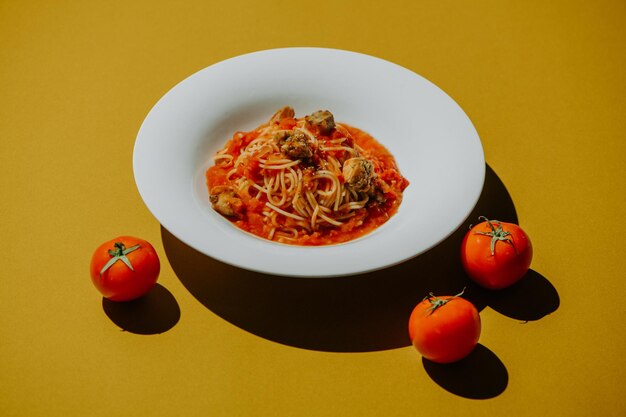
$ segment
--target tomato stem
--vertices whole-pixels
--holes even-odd
[[[494,256],[495,254],[495,247],[497,242],[500,241],[506,242],[512,246],[517,255],[517,251],[513,241],[509,238],[510,232],[504,231],[501,222],[497,220],[490,220],[483,216],[479,216],[479,220],[486,222],[489,226],[491,230],[490,232],[486,232],[478,231],[474,233],[491,237],[490,247],[491,255]],[[493,227],[495,223],[497,227]]]
[[[127,254],[136,250],[140,248],[139,244],[133,246],[127,249],[122,242],[114,242],[114,250],[107,250],[111,258],[103,267],[100,272],[100,277],[114,264],[118,261],[122,261],[130,270],[135,271],[130,261],[126,256]]]
[[[440,298],[435,296],[431,291],[428,296],[424,298],[425,301],[427,298],[431,305],[428,309],[429,315],[433,314],[435,310],[441,307],[446,304],[453,299],[462,296],[466,288],[465,286],[461,292],[449,298],[445,299]]]

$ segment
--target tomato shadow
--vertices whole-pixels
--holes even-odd
[[[354,276],[319,279],[282,277],[248,271],[215,260],[186,245],[165,229],[161,228],[162,241],[170,264],[181,282],[199,302],[211,311],[236,326],[258,336],[286,345],[313,350],[339,352],[359,352],[383,350],[404,347],[410,345],[407,333],[408,318],[414,306],[430,292],[438,294],[455,294],[467,286],[464,296],[469,299],[481,310],[492,301],[482,289],[472,286],[459,261],[460,244],[471,223],[476,223],[479,215],[503,221],[517,223],[517,216],[513,202],[504,185],[487,164],[485,184],[477,205],[470,215],[452,235],[426,253],[395,266],[378,271]],[[508,311],[504,304],[501,311]]]
[[[500,290],[486,290],[473,285],[472,297],[471,301],[481,305],[487,305],[494,310],[510,318],[526,322],[538,320],[554,312],[559,308],[560,302],[560,298],[556,289],[544,276],[534,270],[530,269],[520,281],[510,287]]]
[[[115,324],[125,331],[137,334],[147,335],[163,333],[175,326],[179,321],[181,312],[178,303],[172,294],[164,287],[157,283],[147,294],[135,300],[126,302],[117,302],[111,301],[105,298],[102,299],[102,306],[105,313],[111,320]]]
[[[462,360],[451,364],[438,364],[423,358],[422,362],[425,370],[432,380],[446,390],[456,395],[471,399],[488,399],[500,395],[506,388],[508,384],[508,372],[505,366],[497,356],[490,350],[479,343],[471,354]]]

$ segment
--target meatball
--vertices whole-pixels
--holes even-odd
[[[374,201],[380,204],[385,202],[386,198],[384,192],[385,187],[386,189],[386,184],[378,178],[373,182],[373,185],[367,193],[371,201]]]
[[[209,199],[214,209],[225,216],[233,217],[240,217],[243,209],[243,202],[232,189],[221,187],[215,187],[211,192]]]
[[[351,158],[345,161],[343,165],[342,172],[346,186],[357,192],[369,192],[373,190],[375,176],[374,167],[371,161],[361,157],[354,157],[356,158]]]
[[[289,106],[286,106],[276,112],[271,118],[270,120],[270,124],[280,123],[279,122],[284,119],[291,118],[295,117],[295,112],[293,108]]]
[[[306,159],[313,156],[313,151],[307,137],[304,133],[300,132],[283,131],[277,133],[274,137],[280,149],[282,154],[291,159]]]
[[[326,135],[330,133],[335,129],[335,125],[334,118],[332,113],[326,110],[319,110],[305,117],[308,124],[312,125],[317,127],[322,134]]]

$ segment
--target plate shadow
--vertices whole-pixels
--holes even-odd
[[[461,265],[458,254],[461,241],[471,223],[476,223],[479,215],[503,221],[517,223],[517,214],[512,200],[504,184],[487,164],[485,183],[479,201],[470,215],[451,236],[426,253],[398,265],[378,271],[353,276],[329,278],[291,278],[258,273],[238,268],[213,259],[184,244],[162,226],[161,233],[166,254],[174,271],[182,283],[198,301],[214,313],[238,327],[261,337],[290,346],[315,350],[338,352],[359,352],[391,349],[410,345],[407,333],[408,318],[414,306],[431,291],[440,295],[458,293],[462,288],[467,287],[464,297],[473,302],[480,310],[493,301],[482,289],[471,284]],[[517,314],[519,309],[509,307],[504,303],[499,307],[503,311]]]

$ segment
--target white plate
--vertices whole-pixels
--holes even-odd
[[[257,52],[233,58],[208,67],[192,75],[174,87],[157,102],[142,124],[135,143],[133,161],[136,184],[148,208],[163,226],[184,243],[213,258],[243,268],[276,275],[320,277],[355,274],[391,266],[423,253],[449,236],[471,212],[482,190],[485,172],[484,154],[477,132],[461,108],[439,88],[424,78],[398,65],[370,56],[346,51],[316,48],[286,48]],[[211,209],[203,173],[212,163],[211,156],[237,131],[254,129],[283,105],[292,105],[298,117],[319,109],[329,109],[337,120],[365,130],[387,147],[396,158],[401,172],[410,182],[399,210],[387,223],[364,237],[344,244],[319,247],[300,247],[270,242],[243,232]]]

